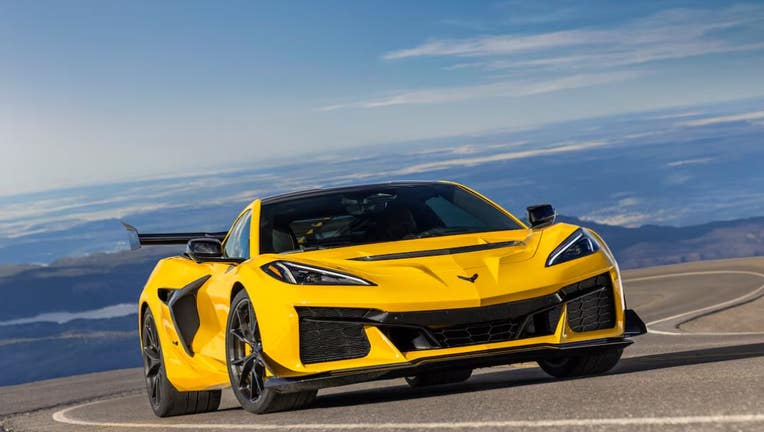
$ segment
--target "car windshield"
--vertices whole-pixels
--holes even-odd
[[[431,184],[400,184],[369,186],[297,196],[293,198],[277,199],[272,202],[265,201],[262,207],[260,221],[260,253],[276,253],[309,250],[459,234],[518,229],[522,228],[517,222],[483,199],[455,185],[435,183]]]

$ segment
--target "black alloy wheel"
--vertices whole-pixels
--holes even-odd
[[[221,390],[208,390],[181,392],[176,389],[169,380],[163,360],[162,348],[155,320],[150,310],[146,309],[143,315],[140,335],[147,392],[152,410],[157,416],[162,417],[200,413],[217,410],[221,400]]]
[[[247,411],[258,414],[296,409],[309,405],[316,398],[317,390],[289,393],[279,393],[266,387],[265,383],[269,375],[266,359],[264,352],[257,319],[251,302],[245,290],[241,290],[235,295],[230,308],[226,330],[226,355],[231,386],[235,395],[243,408]]]

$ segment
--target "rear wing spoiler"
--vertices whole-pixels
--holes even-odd
[[[131,250],[136,250],[145,245],[163,245],[186,244],[189,240],[197,238],[214,238],[223,241],[228,232],[220,232],[206,233],[202,232],[180,233],[153,233],[145,234],[139,233],[137,229],[131,225],[121,222],[127,231],[129,243]]]

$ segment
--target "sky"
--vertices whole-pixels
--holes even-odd
[[[0,1],[0,197],[73,186],[221,170],[266,166],[275,159],[317,163],[316,152],[367,146],[378,150],[391,143],[527,128],[567,120],[764,96],[764,2],[666,1],[645,2],[581,1],[532,2],[524,1],[351,1],[226,1]]]

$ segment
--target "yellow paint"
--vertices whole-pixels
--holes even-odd
[[[225,331],[232,290],[236,284],[242,284],[252,300],[258,320],[265,354],[272,361],[274,374],[289,377],[346,369],[388,365],[452,354],[478,354],[483,350],[543,343],[554,344],[622,336],[624,327],[624,309],[621,281],[615,261],[606,246],[593,255],[545,268],[545,262],[550,253],[578,227],[560,223],[541,229],[528,229],[519,219],[478,193],[523,227],[517,230],[427,238],[311,251],[286,255],[259,254],[259,232],[260,200],[256,200],[243,211],[252,210],[250,239],[252,258],[243,263],[197,263],[184,257],[174,257],[161,260],[152,273],[140,297],[140,304],[150,308],[156,320],[168,377],[179,391],[221,388],[229,385],[225,357]],[[415,311],[475,307],[520,300],[552,293],[567,285],[609,271],[613,281],[616,303],[616,325],[613,329],[576,333],[567,326],[564,311],[555,334],[536,338],[454,348],[399,352],[376,327],[370,326],[365,329],[372,348],[364,358],[305,365],[300,362],[296,306],[358,307],[392,311]],[[201,325],[192,343],[193,357],[189,357],[180,345],[168,308],[157,296],[158,288],[179,288],[205,275],[212,275],[196,294]],[[337,270],[374,282],[377,286],[299,286],[280,282],[263,272],[260,267],[276,259],[280,259]],[[450,255],[371,262],[347,260],[362,256],[483,244],[517,239],[519,246]],[[481,275],[473,284],[456,277],[475,273]]]

